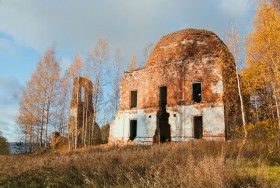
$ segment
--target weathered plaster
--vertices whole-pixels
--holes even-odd
[[[224,122],[224,110],[222,104],[220,107],[196,109],[196,105],[190,105],[188,106],[179,106],[179,111],[174,111],[166,110],[170,114],[169,121],[171,128],[171,135],[172,141],[184,141],[193,140],[193,116],[202,115],[203,117],[203,138],[210,140],[224,140],[225,125]],[[152,140],[154,133],[156,129],[156,112],[150,113],[146,113],[142,110],[136,110],[135,113],[130,113],[130,111],[123,111],[122,113],[118,113],[114,121],[111,125],[110,131],[110,135],[114,135],[113,137],[111,136],[109,142],[113,143],[122,140],[127,143],[129,139],[129,124],[130,120],[137,119],[137,138],[132,142],[139,144],[152,144]]]
[[[202,139],[213,140],[224,140],[226,129],[232,122],[229,117],[228,107],[230,102],[236,98],[229,98],[225,93],[235,94],[235,89],[229,90],[229,88],[234,88],[236,83],[232,80],[228,83],[229,77],[231,80],[235,70],[232,66],[232,59],[225,57],[232,57],[223,43],[214,33],[208,31],[202,30],[187,29],[166,35],[159,41],[144,68],[126,72],[123,77],[121,85],[120,111],[116,114],[116,118],[110,125],[110,130],[109,143],[128,143],[130,131],[130,120],[134,119],[137,120],[137,135],[132,143],[145,144],[153,142],[153,137],[157,128],[157,113],[160,109],[159,104],[159,87],[163,86],[167,86],[167,103],[166,108],[169,115],[168,122],[170,126],[171,141],[186,141],[194,139],[194,116],[202,115],[203,123],[203,135]],[[201,102],[195,104],[192,98],[192,84],[195,82],[201,82],[202,90],[202,97]],[[137,91],[137,108],[130,108],[130,91]]]

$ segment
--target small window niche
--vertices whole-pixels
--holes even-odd
[[[131,91],[131,102],[130,100],[131,104],[130,102],[131,106],[130,104],[131,108],[137,107],[137,90],[133,91]]]
[[[201,86],[201,82],[196,82],[192,84],[192,99],[193,101],[198,103],[201,102],[202,96],[201,94],[202,90]]]
[[[136,137],[137,135],[137,120],[130,120],[130,133],[129,140],[133,141]]]

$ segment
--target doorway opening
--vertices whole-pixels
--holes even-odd
[[[168,121],[169,117],[169,113],[165,113],[163,114],[159,117],[159,121],[160,137],[160,141],[161,143],[170,142],[171,140],[171,136],[170,125]]]
[[[130,120],[130,133],[129,140],[133,141],[136,137],[137,135],[137,120]]]
[[[193,126],[194,124],[194,138],[197,139],[202,139],[203,135],[203,125],[202,116],[194,116],[193,121],[194,119],[193,123],[194,121]]]
[[[172,141],[171,140],[171,134],[169,120],[169,112],[168,114],[166,110],[167,100],[167,87],[165,86],[163,86],[159,88],[159,105],[160,109],[158,113],[158,125],[160,137],[159,138],[161,143],[168,142]]]

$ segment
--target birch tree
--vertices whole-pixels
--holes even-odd
[[[94,127],[97,121],[97,117],[99,112],[100,105],[103,98],[103,89],[105,84],[106,76],[104,69],[107,60],[109,56],[109,43],[107,39],[105,38],[100,38],[96,46],[93,50],[88,53],[88,65],[90,72],[90,77],[93,83],[93,99],[92,97],[93,105],[93,127]],[[90,145],[91,145],[95,144],[93,142],[94,130],[93,128],[90,132],[91,141]]]
[[[133,55],[129,65],[129,70],[132,70],[136,69],[137,61],[136,56],[134,53]]]
[[[121,50],[119,49],[117,49],[115,53],[114,59],[112,67],[113,71],[112,69],[113,74],[112,81],[111,80],[113,92],[112,97],[113,109],[113,113],[116,114],[119,109],[120,91],[121,78],[122,78],[124,70],[124,65],[122,62],[123,59],[121,54]]]
[[[56,117],[58,121],[58,131],[60,135],[65,136],[67,132],[66,129],[68,125],[69,113],[70,115],[69,106],[71,97],[70,95],[71,91],[70,80],[70,73],[69,69],[66,69],[59,83],[59,93],[56,98],[57,102],[56,111]]]
[[[30,80],[27,84],[26,89],[23,90],[22,93],[21,99],[19,105],[19,111],[17,117],[17,122],[20,127],[20,130],[24,135],[25,144],[28,144],[31,148],[34,143],[35,138],[36,136],[38,141],[42,142],[42,137],[38,138],[39,136],[38,132],[39,124],[39,114],[35,112],[39,112],[38,106],[34,105],[39,103],[35,103],[34,99],[35,99],[32,94],[32,90],[31,86],[33,86]],[[30,143],[26,143],[27,140]],[[42,132],[42,130],[39,131]]]
[[[244,138],[243,143],[245,143],[247,138],[248,132],[247,134],[246,125],[245,112],[243,98],[242,94],[241,87],[239,72],[238,66],[242,65],[241,64],[241,56],[242,58],[240,43],[240,35],[233,21],[232,21],[229,29],[226,35],[226,41],[227,45],[233,56],[235,61],[232,62],[234,62],[236,81],[237,79],[237,86],[240,103],[240,108],[242,119],[242,124],[244,132]]]
[[[24,91],[24,94],[21,99],[20,108],[19,114],[20,120],[26,126],[28,126],[27,122],[29,123],[32,122],[33,126],[37,123],[39,126],[39,141],[41,148],[43,145],[47,148],[48,140],[48,130],[50,122],[50,119],[53,114],[54,109],[52,108],[55,101],[55,96],[57,91],[60,72],[60,68],[59,63],[56,56],[54,48],[49,48],[41,59],[39,60],[38,65],[30,80],[27,84],[27,86]],[[29,115],[35,119],[34,121],[26,121]]]
[[[149,57],[154,47],[154,43],[151,42],[146,45],[146,46],[143,50],[143,54],[144,60],[142,61],[144,61],[143,65],[145,65],[146,64]]]
[[[77,76],[81,76],[82,71],[84,67],[84,64],[82,59],[80,55],[78,54],[76,54],[74,61],[74,63],[67,69],[63,78],[62,77],[63,84],[62,82],[64,92],[68,97],[65,98],[66,102],[65,100],[66,109],[69,109],[70,101],[72,96],[72,91],[75,90],[78,92],[79,92],[79,85],[77,85],[73,86],[78,88],[72,88],[74,81],[74,80]],[[68,130],[68,137],[69,149],[73,148],[77,148],[77,141],[78,137],[77,133],[78,129],[78,119],[76,119],[75,120],[75,130]],[[70,116],[70,112],[69,110],[65,113],[69,114],[67,115],[68,119],[67,117],[68,120]],[[76,114],[76,117],[78,118],[78,114]],[[79,96],[77,92],[77,97]],[[76,100],[78,101],[78,97]],[[77,112],[75,113],[78,113],[78,109]],[[71,136],[69,135],[72,134]]]

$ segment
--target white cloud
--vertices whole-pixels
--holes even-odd
[[[238,17],[243,17],[246,13],[253,5],[254,1],[252,0],[221,0],[220,7],[224,12],[230,16],[235,18]]]
[[[69,0],[52,1],[34,0],[25,1],[17,0],[10,1],[3,0],[0,9],[0,31],[7,33],[13,37],[17,43],[33,48],[42,52],[55,42],[58,48],[64,53],[73,53],[78,52],[83,53],[93,48],[99,37],[107,36],[113,47],[121,47],[127,61],[135,51],[138,56],[142,56],[142,50],[148,42],[156,42],[163,35],[175,31],[183,27],[202,28],[212,30],[219,34],[220,30],[224,28],[228,12],[234,15],[244,16],[250,4],[248,0],[215,0],[211,1],[199,0],[190,0],[186,1],[180,0],[173,1],[167,0],[135,0],[93,1],[85,0],[81,1]]]

